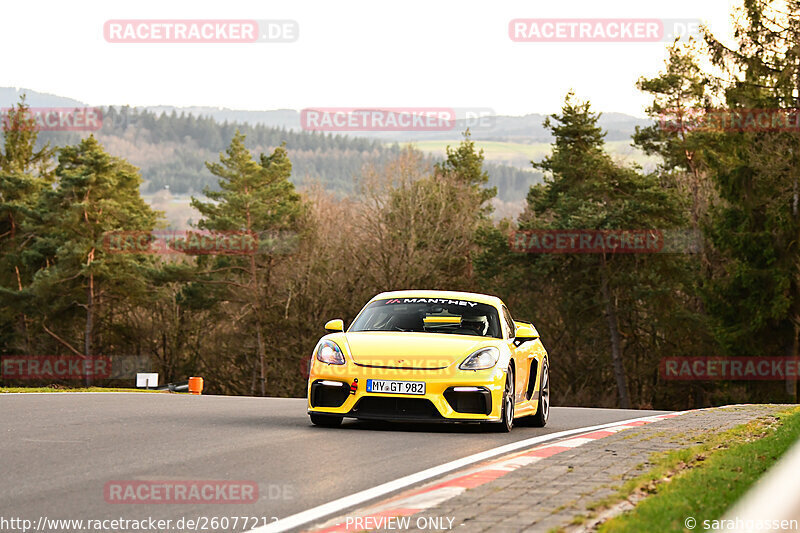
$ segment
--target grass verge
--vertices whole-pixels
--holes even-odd
[[[66,392],[142,392],[161,393],[170,391],[162,391],[141,389],[123,388],[86,387],[82,388],[54,387],[0,387],[0,394],[7,393],[36,393],[49,392],[53,393]]]
[[[596,505],[593,510],[604,508],[624,499],[647,496],[631,511],[620,515],[602,524],[598,530],[602,533],[613,533],[651,531],[685,531],[684,521],[688,517],[696,518],[698,525],[695,530],[702,530],[702,522],[719,518],[767,470],[797,441],[800,434],[800,407],[796,407],[720,433],[708,433],[697,439],[699,443],[691,447],[655,454],[651,460],[655,466],[644,474],[624,484],[617,495]]]

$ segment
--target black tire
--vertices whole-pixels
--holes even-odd
[[[502,399],[501,420],[499,423],[493,424],[495,430],[502,433],[510,432],[513,428],[514,422],[514,376],[513,371],[510,367],[507,372],[507,378]]]
[[[544,359],[542,373],[539,390],[539,395],[537,412],[529,418],[532,426],[536,427],[544,427],[549,419],[550,405],[550,388],[549,365],[547,359]]]
[[[309,414],[312,424],[317,426],[334,428],[338,427],[342,424],[343,417],[321,414],[311,413]]]

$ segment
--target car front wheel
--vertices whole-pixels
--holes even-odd
[[[539,395],[537,412],[531,417],[532,424],[537,427],[544,427],[548,421],[550,408],[550,390],[549,367],[547,360],[544,360],[543,365],[542,374],[539,391]]]
[[[507,378],[502,399],[501,420],[500,424],[495,424],[497,431],[505,433],[512,430],[514,423],[514,415],[515,411],[514,398],[514,377],[512,369],[510,367],[507,372]]]

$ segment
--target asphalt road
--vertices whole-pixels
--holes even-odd
[[[487,433],[478,426],[381,424],[350,421],[337,429],[314,428],[307,419],[305,399],[294,399],[115,393],[89,394],[0,394],[0,518],[18,517],[36,521],[41,517],[66,519],[163,518],[230,516],[284,517],[379,484],[497,446],[543,434],[662,413],[658,411],[619,410],[555,407],[547,428],[515,428],[511,434]],[[106,482],[122,480],[155,481],[188,480],[246,480],[259,484],[259,501],[251,504],[108,504],[103,494]]]

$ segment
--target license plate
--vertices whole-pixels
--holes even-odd
[[[374,393],[424,395],[426,387],[425,382],[407,381],[384,380],[368,379],[366,386],[366,391]]]

